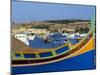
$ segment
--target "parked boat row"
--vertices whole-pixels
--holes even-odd
[[[33,48],[52,48],[57,47],[70,42],[70,43],[75,44],[79,42],[79,40],[80,40],[86,36],[86,34],[81,34],[77,33],[71,34],[65,33],[61,34],[63,33],[48,33],[44,35],[45,34],[41,35],[37,34],[21,33],[17,33],[19,34],[15,34],[14,37],[27,45],[32,47]]]

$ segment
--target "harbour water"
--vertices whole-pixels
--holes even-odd
[[[68,43],[68,39],[67,36],[61,35],[62,34],[59,34],[55,35],[51,35],[47,38],[51,41],[45,42],[45,40],[44,39],[36,36],[34,39],[35,40],[29,40],[29,46],[31,46],[33,48],[53,48],[66,44],[64,43]],[[72,38],[74,39],[69,39],[72,44],[74,44],[78,43],[78,42],[77,38]]]

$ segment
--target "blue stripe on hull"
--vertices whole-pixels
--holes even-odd
[[[13,67],[12,70],[13,75],[14,74],[18,74],[33,73],[37,73],[50,72],[65,71],[80,70],[84,70],[95,69],[96,67],[94,62],[95,50],[90,51],[88,52],[75,57],[67,59],[68,60],[64,60],[54,63],[49,64],[34,66],[30,66],[24,67],[26,66],[18,67]]]

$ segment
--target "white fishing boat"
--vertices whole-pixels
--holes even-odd
[[[26,44],[27,45],[29,45],[28,37],[27,34],[23,33],[18,33],[20,34],[15,34],[15,36],[14,37],[19,40]]]
[[[28,35],[28,40],[34,40],[36,36],[37,35]]]
[[[70,39],[74,39],[75,37],[74,38],[75,34],[69,34],[68,37]]]
[[[66,36],[67,38],[68,34],[69,33],[63,33],[62,36]]]
[[[79,37],[83,38],[88,34],[84,33],[79,35],[81,36]]]

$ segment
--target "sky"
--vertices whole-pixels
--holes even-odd
[[[47,3],[31,2],[27,2],[13,1],[12,4],[12,22],[19,23],[24,22],[37,21],[52,20],[67,19],[81,19],[90,20],[93,16],[95,13],[95,6],[90,6],[88,5],[84,6],[86,5],[82,6],[84,5],[79,5],[65,4],[61,4]]]

